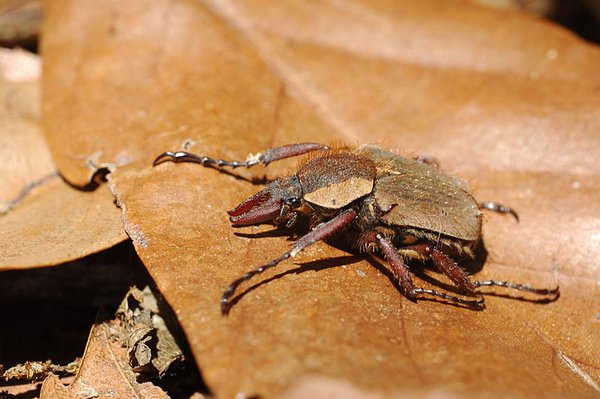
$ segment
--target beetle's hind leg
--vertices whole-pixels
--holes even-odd
[[[481,308],[485,305],[482,297],[472,300],[460,298],[456,296],[433,290],[417,287],[413,283],[408,267],[390,240],[384,237],[380,234],[377,234],[374,239],[386,259],[392,268],[402,290],[404,295],[409,299],[416,300],[418,296],[423,294],[434,296],[456,303],[472,307]],[[435,260],[441,253],[449,262],[445,263],[444,267],[448,270],[452,269],[453,276],[451,278],[460,289],[468,293],[473,293],[475,287],[470,282],[465,272],[453,261],[444,254],[432,248],[430,253],[426,250],[430,247],[426,245],[416,245],[407,247],[417,252],[423,257],[430,257]],[[459,271],[454,271],[452,262]],[[460,284],[466,288],[461,288]]]
[[[497,287],[502,287],[514,290],[531,293],[537,295],[544,296],[548,297],[547,300],[555,300],[559,295],[559,286],[551,289],[545,288],[535,288],[525,284],[521,284],[513,283],[508,281],[488,280],[477,280],[473,282],[474,287],[477,288],[486,286]]]
[[[400,248],[400,251],[409,255],[416,255],[416,257],[423,259],[431,259],[439,271],[444,274],[454,283],[461,293],[471,295],[475,293],[476,286],[471,282],[467,273],[449,256],[442,251],[431,244],[416,244]]]
[[[504,214],[509,214],[515,218],[518,223],[519,221],[519,217],[516,211],[513,209],[495,202],[482,202],[478,204],[480,210],[481,209],[482,209],[491,211]]]
[[[447,276],[458,288],[460,292],[467,295],[482,294],[477,289],[481,287],[501,287],[519,291],[526,292],[545,297],[549,300],[555,299],[558,295],[559,291],[558,287],[552,289],[542,288],[534,288],[527,285],[514,283],[509,281],[487,280],[479,280],[471,281],[467,273],[449,256],[439,249],[430,244],[417,244],[401,248],[401,251],[407,252],[414,251],[420,258],[430,258],[436,266],[438,270]]]

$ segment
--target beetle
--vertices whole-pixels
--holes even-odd
[[[245,161],[226,161],[183,151],[162,153],[154,160],[153,167],[165,161],[199,163],[205,166],[238,168],[269,164],[282,159],[304,155],[306,159],[300,163],[295,173],[275,180],[228,212],[232,226],[244,226],[269,223],[290,228],[302,214],[310,220],[310,230],[293,244],[290,249],[271,261],[245,274],[231,283],[221,297],[221,312],[226,315],[230,308],[230,300],[240,284],[290,258],[314,243],[335,238],[344,238],[352,248],[361,252],[380,252],[388,262],[404,296],[414,301],[423,296],[431,296],[482,310],[485,298],[476,289],[485,286],[498,286],[544,296],[558,296],[558,289],[535,288],[507,281],[485,280],[472,280],[455,259],[474,258],[474,249],[481,239],[482,209],[513,215],[518,222],[518,215],[513,209],[493,202],[477,203],[470,187],[463,181],[442,171],[427,158],[407,158],[385,150],[375,145],[333,148],[317,143],[299,143],[270,148],[263,153],[249,156]],[[476,299],[468,299],[436,290],[417,287],[413,282],[408,264],[414,260],[429,260],[454,283],[461,294]]]

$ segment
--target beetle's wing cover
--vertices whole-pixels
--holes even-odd
[[[374,145],[364,145],[357,150],[362,154],[372,159],[377,166],[378,174],[374,191],[376,201],[380,208],[389,212],[382,216],[382,221],[390,225],[419,228],[461,239],[472,241],[479,239],[481,231],[481,214],[469,186],[464,182],[439,170],[436,166],[425,164],[413,159],[403,157],[384,150]]]

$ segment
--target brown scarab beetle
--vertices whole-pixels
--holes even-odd
[[[241,283],[297,254],[305,248],[319,241],[341,236],[356,250],[382,253],[391,267],[403,294],[413,301],[424,294],[476,308],[484,308],[484,297],[475,290],[483,286],[499,286],[546,296],[558,296],[558,289],[540,289],[506,281],[484,280],[472,281],[453,258],[474,257],[473,250],[481,238],[482,216],[480,210],[485,209],[513,215],[518,221],[517,214],[511,209],[492,202],[478,203],[466,183],[438,169],[436,165],[426,160],[402,157],[373,145],[332,149],[319,143],[299,143],[273,148],[242,161],[226,161],[184,152],[165,152],[156,158],[154,166],[168,159],[177,162],[193,162],[211,166],[250,167],[312,152],[293,175],[278,179],[228,212],[232,225],[239,226],[269,223],[291,227],[300,215],[309,216],[312,229],[295,242],[291,249],[269,262],[233,281],[222,295],[221,308],[225,315],[229,310],[231,297]],[[460,293],[479,298],[468,299],[429,289],[415,287],[406,260],[429,260],[456,285]]]

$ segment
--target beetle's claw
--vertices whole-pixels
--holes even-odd
[[[517,222],[519,222],[519,217],[516,211],[513,209],[509,207],[493,202],[483,202],[479,204],[479,208],[487,210],[504,214],[508,214],[514,217]]]
[[[221,301],[221,312],[223,316],[227,316],[229,312],[230,308],[230,304],[228,298],[222,298]]]
[[[170,151],[168,151],[161,154],[155,159],[153,163],[153,167],[159,164],[168,160],[175,160],[176,158],[176,154]]]

